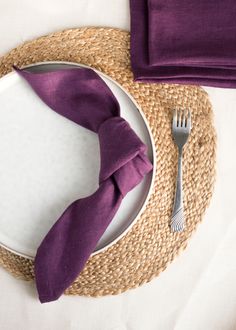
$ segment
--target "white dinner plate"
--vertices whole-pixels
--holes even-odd
[[[69,204],[75,200],[92,194],[98,187],[98,179],[100,163],[99,143],[97,135],[90,131],[59,115],[42,102],[27,83],[14,71],[0,79],[0,245],[17,254],[30,258],[34,258],[38,246],[48,231]],[[94,254],[108,247],[119,239],[129,230],[145,207],[153,185],[155,169],[155,149],[150,130],[142,112],[133,99],[122,87],[109,77],[95,70],[111,89],[118,100],[121,108],[121,116],[126,119],[137,134],[148,147],[148,155],[154,166],[154,170],[144,178],[144,180],[125,197],[120,208],[98,243]],[[43,62],[26,67],[31,71],[46,71],[71,67],[83,67],[85,66],[67,62]]]

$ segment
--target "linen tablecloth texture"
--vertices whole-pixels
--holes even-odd
[[[216,0],[130,0],[131,18],[131,59],[135,80],[140,81],[168,83],[198,84],[202,85],[232,88],[236,87],[236,4],[234,0],[228,0],[222,1]]]
[[[97,243],[116,213],[125,195],[139,183],[147,173],[151,171],[152,166],[146,154],[147,148],[125,120],[120,117],[120,109],[119,104],[109,88],[96,72],[90,69],[70,69],[41,73],[32,73],[15,68],[20,75],[26,79],[41,99],[52,109],[61,115],[86,128],[98,134],[100,146],[101,164],[99,178],[99,188],[90,196],[77,200],[70,205],[49,231],[38,248],[35,260],[35,275],[39,298],[42,303],[58,299],[64,291],[77,277],[95,248]]]

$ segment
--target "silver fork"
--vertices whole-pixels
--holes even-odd
[[[172,135],[175,142],[178,148],[178,169],[176,185],[175,198],[172,215],[171,220],[171,230],[174,232],[180,232],[184,230],[185,221],[184,218],[183,202],[182,179],[182,156],[183,148],[187,141],[190,134],[191,128],[191,115],[190,111],[184,110],[174,110],[173,116],[172,129]]]

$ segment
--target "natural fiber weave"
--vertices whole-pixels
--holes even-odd
[[[83,28],[67,30],[49,35],[24,44],[18,47],[0,59],[0,76],[12,71],[12,65],[22,66],[36,62],[61,60],[82,63],[93,67],[110,76],[118,82],[133,96],[144,112],[150,125],[156,146],[157,158],[157,164],[154,191],[150,198],[147,208],[127,235],[107,250],[90,258],[83,272],[65,293],[93,296],[116,294],[141,285],[156,276],[165,269],[186,245],[188,240],[201,220],[212,195],[215,173],[215,159],[216,137],[212,122],[212,109],[206,92],[201,87],[161,84],[150,84],[134,83],[130,67],[129,42],[129,32],[108,28]],[[192,112],[192,133],[184,153],[183,168],[184,202],[185,214],[187,223],[185,231],[181,233],[171,233],[169,226],[174,193],[177,165],[177,152],[171,137],[171,112],[172,108],[189,108]],[[16,255],[0,247],[0,263],[8,270],[16,276],[29,280],[33,279],[33,261]]]

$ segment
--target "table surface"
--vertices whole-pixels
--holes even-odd
[[[236,240],[236,205],[235,201],[236,157],[235,151],[236,131],[236,91],[216,88],[206,88],[214,108],[214,117],[218,138],[217,161],[217,177],[214,196],[204,218],[190,242],[186,250],[157,278],[150,283],[117,296],[111,296],[95,298],[63,296],[56,302],[41,305],[38,301],[34,284],[15,279],[0,267],[0,328],[4,330],[29,330],[33,329],[42,330],[54,329],[61,330],[178,330],[231,330],[236,329],[236,260],[235,256]],[[115,27],[129,30],[129,0],[123,0],[43,0],[39,1],[21,0],[0,0],[0,56],[23,42],[49,33],[68,28],[86,26],[104,26]]]

